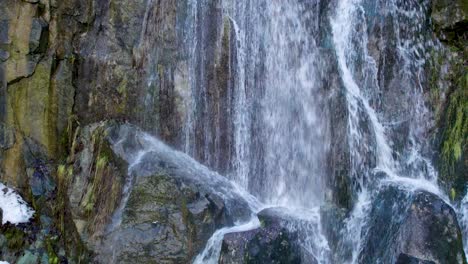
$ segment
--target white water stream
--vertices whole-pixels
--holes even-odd
[[[250,191],[264,204],[287,207],[294,212],[316,211],[307,217],[314,227],[301,227],[304,233],[314,230],[304,245],[319,263],[330,263],[328,243],[322,233],[318,209],[325,201],[326,158],[331,142],[327,123],[331,117],[325,112],[321,83],[322,69],[329,64],[316,41],[323,32],[321,17],[324,2],[319,0],[311,1],[287,0],[231,1],[222,1],[224,21],[229,21],[235,36],[235,74],[232,109],[233,147],[231,179],[241,188]],[[429,4],[414,0],[400,1],[337,0],[333,15],[327,18],[331,26],[331,43],[337,62],[339,76],[345,88],[348,115],[347,130],[351,166],[349,176],[356,184],[357,196],[350,216],[346,219],[342,237],[352,245],[352,256],[342,262],[357,263],[361,249],[372,199],[379,190],[376,186],[395,184],[409,191],[425,190],[440,196],[445,202],[450,201],[437,184],[437,174],[428,157],[426,137],[432,122],[431,112],[425,106],[422,82],[424,67],[430,49],[434,44],[421,33]],[[228,233],[239,232],[258,227],[258,219],[254,217],[248,222],[219,230],[213,235],[204,251],[196,258],[195,263],[217,263],[223,236]],[[196,25],[204,21],[202,16],[208,7],[204,0],[191,0],[189,10],[191,39],[187,40],[190,56],[195,57],[206,36],[196,36]],[[370,47],[376,45],[369,20],[379,21],[375,16],[382,16],[392,21],[386,36],[380,36],[393,50],[393,54],[387,55],[384,44],[382,50]],[[392,84],[381,80],[379,56],[387,56],[397,61]],[[189,107],[186,135],[186,152],[194,156],[194,126],[196,102]],[[190,67],[190,85],[197,86],[195,74],[205,74],[204,67],[197,73],[198,60],[192,60]],[[459,209],[462,226],[468,227],[467,197]],[[204,144],[204,158],[208,163],[219,158],[219,150],[209,154],[208,144]],[[198,99],[198,104],[208,104],[205,97],[199,98],[207,87],[202,87],[192,97]],[[207,129],[203,134],[206,142],[219,139],[218,131],[215,136]],[[400,135],[394,130],[407,124],[409,132]],[[401,94],[384,95],[391,89],[401,91]],[[260,129],[255,129],[254,124],[259,124]]]
[[[353,162],[353,166],[359,166],[360,157],[359,148],[363,135],[361,131],[360,123],[363,113],[367,116],[371,126],[376,145],[375,154],[377,161],[375,168],[367,168],[366,177],[372,177],[376,171],[384,172],[386,177],[381,180],[382,184],[396,184],[405,187],[408,191],[425,190],[437,195],[449,204],[449,200],[437,184],[437,174],[428,158],[425,158],[421,152],[424,144],[417,138],[422,136],[421,129],[424,133],[425,127],[412,126],[410,136],[411,146],[409,158],[402,161],[394,158],[395,150],[389,144],[388,132],[382,122],[382,116],[370,104],[370,99],[364,95],[369,87],[375,92],[383,89],[378,84],[378,75],[377,62],[369,55],[366,16],[361,0],[340,0],[337,9],[335,17],[331,19],[333,38],[342,78],[346,88],[349,117],[348,125],[349,141],[351,151],[358,150],[352,154],[352,159],[358,159]],[[352,263],[358,263],[358,258],[362,249],[363,229],[366,225],[372,198],[372,193],[376,191],[368,188],[362,178],[360,183],[362,190],[359,194],[350,218],[346,221],[345,239],[350,240],[353,247],[352,258],[346,261]],[[399,56],[404,63],[402,70],[407,76],[418,75],[423,70],[424,58],[415,58],[415,53],[419,56],[418,49],[425,51],[422,45],[409,39],[402,40],[398,30],[400,24],[396,24]],[[421,85],[418,79],[416,87],[402,81],[401,85],[412,95],[415,114],[410,122],[417,125],[425,124],[429,122],[427,115],[428,111],[424,105]],[[386,7],[395,16],[402,13],[417,22],[421,15],[423,6],[407,4],[413,12],[405,12],[398,7],[396,1],[391,1]],[[362,56],[365,70],[361,72],[353,73],[351,69],[358,56]],[[363,74],[365,71],[366,84],[371,86],[363,88],[355,80],[355,74]],[[361,43],[356,44],[355,39],[360,38]],[[367,178],[366,182],[371,182],[376,180]],[[357,31],[356,30],[361,27],[365,29]],[[422,170],[421,166],[427,169]]]

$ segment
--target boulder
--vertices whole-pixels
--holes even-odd
[[[374,200],[367,223],[367,230],[361,253],[358,260],[363,263],[394,263],[397,259],[406,258],[399,254],[405,254],[426,261],[431,261],[435,263],[467,263],[463,249],[461,232],[454,209],[435,194],[419,190],[412,192],[397,186],[384,186]]]
[[[259,212],[258,217],[261,223],[261,227],[247,231],[226,234],[223,240],[219,263],[227,264],[228,263],[315,263],[314,258],[302,250],[299,244],[300,239],[300,235],[294,228],[290,228],[292,223],[299,220],[295,219],[286,213],[286,208],[269,208]]]
[[[185,154],[173,150],[155,138],[150,137],[135,126],[113,122],[105,122],[87,126],[81,129],[74,141],[68,163],[73,163],[72,179],[68,184],[68,195],[71,211],[77,228],[82,238],[95,253],[94,263],[150,263],[156,260],[166,263],[188,263],[203,249],[207,241],[217,229],[234,225],[234,222],[248,219],[251,213],[250,205],[228,180],[201,165]]]
[[[205,192],[192,183],[163,174],[157,174],[149,176],[137,177],[128,200],[122,212],[121,223],[105,237],[99,250],[98,260],[105,264],[107,259],[120,263],[150,263],[156,259],[163,260],[168,263],[187,263],[204,248],[207,241],[216,230],[226,225],[226,210],[223,201],[215,195]]]
[[[456,214],[453,208],[435,195],[424,191],[420,191],[413,195],[412,204],[407,212],[406,217],[400,229],[399,247],[401,252],[437,263],[466,263],[465,255],[463,250],[462,237]]]
[[[252,205],[257,204],[256,198],[251,195],[241,191],[231,182],[221,175],[212,171],[184,153],[174,150],[156,138],[152,137],[145,133],[135,126],[128,124],[118,124],[111,126],[108,130],[108,139],[115,153],[123,159],[130,163],[131,173],[139,177],[149,176],[157,174],[169,175],[184,182],[188,182],[195,186],[199,190],[218,198],[212,201],[225,202],[227,213],[227,223],[232,224],[237,221],[246,221],[250,219],[250,210]]]

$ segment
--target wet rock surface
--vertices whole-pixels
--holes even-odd
[[[333,255],[330,256],[333,261],[338,262],[341,257],[351,253],[346,249],[349,247],[341,245],[342,237],[340,232],[345,226],[345,220],[347,216],[347,209],[339,207],[333,204],[326,204],[320,207],[321,222],[321,226],[323,231],[323,235],[327,238],[329,246]]]
[[[452,41],[459,38],[466,38],[466,30],[464,30],[468,24],[468,5],[465,1],[461,0],[456,0],[452,1],[446,0],[436,0],[432,2],[432,18],[436,27],[436,31],[438,32],[441,39],[445,41]]]
[[[193,257],[201,251],[209,238],[218,228],[227,225],[225,205],[219,197],[201,191],[194,185],[189,182],[173,178],[167,175],[157,174],[137,178],[131,192],[128,202],[123,210],[121,225],[104,237],[98,258],[103,263],[110,258],[113,262],[124,263],[150,263],[156,259],[170,263],[189,263]]]
[[[415,257],[404,254],[400,254],[397,260],[396,264],[435,264],[435,262],[431,261],[422,260]]]
[[[313,263],[312,260],[304,258],[303,253],[298,243],[298,233],[287,228],[288,223],[292,220],[291,216],[285,213],[283,208],[270,208],[262,211],[257,215],[261,223],[261,227],[249,231],[226,234],[223,240],[219,262],[224,264],[233,263]]]
[[[121,177],[124,170],[112,170],[107,174],[99,175],[98,168],[92,169],[93,173],[79,174],[83,179],[76,177],[70,190],[71,207],[76,217],[75,222],[83,224],[85,228],[79,230],[82,238],[90,244],[95,253],[95,261],[101,263],[135,263],[151,263],[156,259],[165,263],[189,263],[201,251],[212,234],[219,228],[233,225],[235,221],[246,219],[251,215],[248,203],[240,196],[236,196],[233,189],[227,189],[225,193],[222,188],[233,188],[228,181],[199,164],[184,154],[171,149],[156,139],[151,138],[137,127],[127,124],[119,124],[112,121],[91,126],[84,129],[82,140],[93,138],[95,143],[98,135],[102,136],[101,148],[107,144],[112,147],[105,152],[109,157],[107,168],[121,159],[128,159],[130,166],[124,184],[115,185],[105,192],[95,190],[96,177]],[[85,167],[79,171],[87,172],[86,166],[92,168],[93,161],[92,157],[99,157],[96,152],[85,148],[75,154],[75,166],[80,165]],[[107,195],[106,201],[115,201],[104,209],[105,202],[99,202],[99,195]],[[113,195],[115,187],[120,194],[109,199],[109,195]],[[99,188],[107,188],[105,182],[98,182]],[[105,226],[96,226],[96,220],[102,220]],[[77,195],[84,190],[91,195]],[[90,202],[84,197],[95,197]],[[77,200],[73,197],[82,197],[81,200]],[[115,183],[117,178],[110,183]]]
[[[427,192],[420,192],[415,194],[407,216],[401,229],[400,242],[401,251],[410,255],[440,263],[466,263],[466,258],[463,249],[462,238],[460,229],[455,212],[451,206],[436,196]]]
[[[68,204],[75,225],[82,239],[92,250],[97,239],[102,236],[107,225],[111,220],[112,215],[115,210],[120,204],[122,197],[123,188],[127,178],[127,168],[128,166],[124,160],[114,154],[107,139],[107,134],[106,130],[113,122],[101,122],[103,123],[92,124],[76,130],[71,145],[71,155],[67,157],[66,164],[59,167],[67,180],[65,185]]]
[[[464,254],[460,228],[458,224],[455,212],[452,207],[435,195],[424,191],[416,191],[412,192],[393,186],[386,186],[377,196],[372,205],[368,222],[369,227],[364,246],[358,260],[368,263],[383,261],[383,263],[393,263],[400,254],[405,254],[426,261],[432,261],[436,263],[466,263],[465,252]]]
[[[161,141],[144,132],[136,126],[127,123],[110,126],[108,130],[108,139],[113,145],[113,149],[116,154],[129,162],[133,162],[131,169],[133,174],[137,177],[158,174],[170,175],[170,176],[185,182],[190,183],[203,192],[212,194],[221,197],[226,206],[227,214],[230,218],[229,222],[247,220],[250,215],[249,203],[254,203],[258,201],[251,195],[240,191],[238,187],[224,177],[199,163],[189,156],[184,153],[175,150],[169,147]],[[138,157],[137,161],[134,157]]]
[[[466,29],[468,25],[468,6],[466,1],[460,1],[434,0],[432,4],[432,11],[431,16],[433,23],[433,29],[439,39],[443,44],[440,51],[433,55],[427,71],[432,77],[429,84],[433,95],[430,99],[436,113],[436,139],[435,146],[438,152],[435,158],[439,173],[439,184],[445,189],[446,193],[450,193],[451,199],[459,201],[466,195],[466,188],[468,164],[468,147],[466,134],[468,133],[468,116],[465,109],[468,95],[467,67],[466,63],[468,54],[468,35]]]
[[[36,160],[34,168],[29,171],[31,188],[30,194],[27,198],[32,202],[30,206],[34,209],[34,213],[27,223],[12,224],[8,222],[4,224],[0,224],[0,253],[1,259],[10,263],[72,263],[89,262],[89,257],[88,252],[82,244],[78,234],[75,229],[68,210],[64,205],[64,197],[60,194],[61,187],[57,185],[57,179],[52,177],[53,167],[52,169],[44,163]]]
[[[195,123],[191,155],[221,171],[229,171],[234,154],[232,102],[235,83],[238,46],[234,20],[224,18],[223,1],[208,1],[196,7],[196,24],[191,26],[189,1],[64,0],[60,1],[28,0],[2,0],[0,7],[0,180],[18,190],[38,213],[29,226],[0,228],[1,256],[11,262],[85,262],[87,254],[81,240],[92,250],[103,239],[117,239],[127,260],[139,254],[144,261],[163,256],[170,262],[185,262],[192,258],[215,229],[249,217],[246,201],[235,196],[224,199],[220,193],[233,188],[229,183],[204,176],[202,171],[171,157],[148,154],[138,169],[144,178],[135,178],[135,183],[156,202],[145,201],[139,204],[129,195],[134,208],[123,208],[122,229],[107,237],[106,228],[120,204],[128,178],[124,155],[111,148],[112,129],[91,123],[112,118],[134,122],[176,147],[182,148],[182,129],[188,118],[186,114],[192,91],[199,103],[192,118]],[[419,29],[415,32],[402,27],[402,37],[409,32],[436,44],[433,32],[444,45],[426,55],[428,70],[418,74],[425,97],[423,101],[434,106],[436,140],[439,180],[451,199],[458,200],[465,194],[467,181],[466,96],[467,5],[464,0],[435,0],[421,3]],[[426,193],[408,195],[387,190],[378,196],[373,208],[372,228],[362,258],[368,260],[373,251],[380,257],[389,257],[386,247],[393,248],[392,260],[423,263],[444,263],[443,258],[460,264],[460,239],[454,213],[447,204]],[[352,209],[359,188],[354,178],[349,177],[351,155],[348,143],[346,96],[337,65],[328,19],[339,1],[298,1],[310,7],[319,5],[318,14],[313,15],[319,25],[317,43],[327,65],[323,70],[321,97],[327,98],[324,116],[329,116],[331,146],[327,162],[327,197],[342,209],[324,210],[324,228],[332,248],[339,236],[333,229],[342,227],[341,217]],[[411,82],[401,70],[402,60],[395,52],[400,45],[395,35],[396,23],[404,23],[405,3],[397,20],[392,20],[386,8],[378,9],[378,1],[363,1],[363,8],[368,14],[369,56],[374,59],[379,72],[377,81],[382,90],[368,90],[372,107],[381,111],[397,159],[406,157],[402,150],[412,145],[408,138],[414,128],[407,117],[414,113],[409,86],[420,86]],[[360,117],[365,130],[362,143],[357,150],[364,159],[363,167],[375,167],[374,148],[373,133],[366,117]],[[265,48],[262,42],[250,72],[254,72],[245,83],[263,83],[265,78]],[[254,150],[251,159],[254,174],[264,174],[263,162],[265,147],[256,139],[249,147]],[[251,136],[262,135],[261,105],[254,101]],[[133,133],[126,140],[125,150],[135,155],[146,144]],[[269,237],[267,231],[258,230],[249,234],[244,245],[256,237]],[[24,233],[24,244],[11,248],[16,236],[11,234]],[[186,43],[195,44],[196,58],[191,62]],[[265,90],[247,91],[250,98],[265,97]],[[270,234],[274,241],[286,241],[274,227]],[[160,246],[145,250],[155,236]],[[254,185],[263,186],[265,178],[252,180]],[[276,248],[277,244],[268,242],[261,247]],[[149,186],[159,188],[160,193],[145,189]],[[273,226],[281,224],[263,215]],[[357,77],[358,84],[367,87],[366,82]],[[379,230],[379,226],[388,226],[388,230]],[[137,245],[127,251],[125,245]],[[282,257],[259,254],[266,258]],[[432,126],[430,116],[425,125]],[[362,71],[358,62],[355,71]],[[193,66],[196,77],[190,76]]]

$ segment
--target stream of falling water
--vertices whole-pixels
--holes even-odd
[[[307,23],[316,20],[314,15],[318,13],[318,3],[312,6],[303,5],[294,0],[276,1],[223,1],[224,15],[231,23],[234,31],[236,51],[235,85],[233,97],[234,150],[232,180],[253,193],[268,207],[283,206],[291,210],[291,214],[301,216],[306,224],[292,224],[289,228],[305,234],[301,242],[304,249],[320,263],[327,263],[329,251],[328,243],[322,232],[319,208],[323,201],[326,157],[329,144],[326,138],[326,118],[320,118],[321,99],[319,82],[315,79],[320,62],[312,33],[319,28],[317,24],[311,26]],[[213,235],[204,251],[196,258],[195,263],[217,263],[222,240],[226,233],[243,231],[257,227],[258,218],[254,217],[249,223],[219,230]],[[262,147],[261,160],[262,172],[255,171],[251,163],[256,154],[249,146],[258,141]],[[255,115],[262,129],[252,132],[252,119]],[[262,57],[262,82],[255,82],[259,73],[258,61]],[[260,107],[253,111],[254,104]]]
[[[320,91],[319,70],[322,66],[319,52],[313,35],[318,28],[309,22],[315,21],[315,15],[319,13],[317,6],[312,6],[301,4],[294,0],[274,1],[268,5],[267,16],[271,19],[265,29],[266,56],[265,97],[262,102],[263,110],[262,114],[264,127],[265,163],[265,177],[263,191],[264,197],[269,203],[292,207],[312,208],[322,204],[324,196],[324,187],[326,156],[329,145],[326,136],[327,130],[326,125],[327,119],[325,113],[321,112],[322,98]]]
[[[250,142],[248,127],[249,121],[248,106],[245,83],[245,58],[246,54],[245,47],[245,32],[241,30],[237,22],[233,18],[229,18],[232,25],[233,25],[236,38],[236,57],[238,65],[239,65],[236,77],[235,86],[236,84],[235,91],[237,91],[234,96],[234,129],[235,155],[233,160],[234,166],[233,178],[239,185],[248,190],[249,181],[248,183],[248,169],[249,163],[248,142]],[[240,11],[246,8],[239,7]]]
[[[388,132],[381,120],[385,113],[379,113],[371,105],[368,96],[379,91],[377,63],[368,51],[368,40],[365,9],[363,0],[341,0],[338,5],[335,17],[331,19],[333,38],[341,74],[347,93],[347,101],[349,114],[348,131],[352,162],[352,173],[366,175],[358,179],[361,190],[351,215],[347,220],[344,232],[344,239],[348,239],[353,247],[351,259],[343,260],[347,263],[358,263],[362,245],[364,229],[367,223],[373,190],[368,189],[368,183],[377,180],[370,178],[377,172],[384,172],[386,176],[381,182],[398,184],[406,187],[410,190],[425,190],[431,192],[448,201],[446,197],[437,185],[437,174],[429,160],[422,155],[421,151],[424,147],[421,139],[429,122],[428,112],[424,105],[421,84],[419,79],[412,83],[402,80],[400,85],[406,85],[405,89],[410,92],[413,102],[415,115],[410,117],[413,125],[409,136],[410,152],[404,160],[395,159],[395,151],[389,144]],[[402,61],[402,73],[409,79],[419,78],[424,62],[424,48],[420,41],[409,38],[404,38],[400,33],[399,15],[406,16],[406,19],[416,21],[416,26],[423,15],[424,5],[409,0],[405,5],[396,1],[390,1],[386,5],[382,4],[382,8],[388,10],[396,24],[395,33],[398,44],[398,55]],[[363,141],[362,122],[363,116],[367,116],[375,139],[375,151],[376,163],[375,167],[363,167],[359,145]],[[361,72],[353,73],[353,68],[356,68],[356,58],[360,58],[364,65]],[[363,74],[366,80],[359,85],[355,78],[355,74]],[[411,25],[406,25],[406,30],[411,29]],[[365,28],[358,31],[359,26]]]
[[[312,228],[302,227],[301,232],[313,231],[307,247],[318,263],[330,263],[328,242],[321,233],[320,215],[316,209],[324,202],[325,157],[330,147],[330,141],[327,137],[327,115],[322,109],[323,103],[320,91],[320,69],[326,64],[315,41],[320,30],[319,13],[320,0],[312,1],[307,4],[297,0],[258,1],[223,1],[224,16],[229,19],[234,29],[236,48],[236,59],[233,119],[234,131],[233,180],[269,206],[284,206],[297,211],[312,211],[308,218],[313,224]],[[415,0],[404,1],[338,0],[334,11],[335,15],[329,18],[331,29],[330,35],[337,61],[339,74],[345,88],[348,115],[347,130],[351,164],[349,177],[355,181],[357,196],[352,212],[346,220],[342,236],[351,246],[352,255],[340,261],[344,263],[358,263],[372,200],[379,190],[370,187],[389,183],[404,186],[407,191],[425,190],[435,194],[448,202],[448,198],[440,189],[437,183],[437,174],[428,157],[426,137],[433,118],[425,105],[421,80],[429,50],[434,44],[421,34],[429,5]],[[402,92],[402,97],[398,96],[397,109],[389,107],[391,98],[382,95],[387,88],[380,81],[379,63],[376,59],[375,51],[370,50],[369,20],[376,18],[369,6],[373,7],[375,12],[392,20],[391,40],[383,39],[395,45],[397,74],[401,83],[395,84]],[[249,223],[218,230],[209,241],[204,251],[196,258],[195,263],[217,263],[223,236],[227,233],[244,231],[258,226],[258,219],[254,216]],[[409,123],[409,130],[399,148],[395,138],[400,136],[394,131],[396,126]],[[466,207],[461,207],[459,211],[462,226],[468,226]],[[253,81],[259,76],[258,58],[263,59],[262,82]],[[263,148],[260,157],[249,146],[259,142]],[[198,5],[196,0],[191,0],[194,19]],[[253,133],[253,122],[259,122],[262,129]],[[263,167],[262,171],[255,170],[251,160]],[[464,198],[462,204],[468,203],[468,198]],[[261,107],[254,108],[255,103]],[[378,174],[385,176],[379,179]]]

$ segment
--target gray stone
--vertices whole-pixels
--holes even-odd
[[[452,30],[456,28],[458,24],[464,24],[466,25],[468,17],[468,6],[464,0],[436,0],[432,1],[432,10],[432,18],[436,25],[440,28],[444,30]]]
[[[7,20],[0,20],[0,45],[9,44],[10,44],[11,41],[9,37],[9,21]]]
[[[67,159],[71,166],[63,168],[64,177],[71,177],[67,194],[69,201],[69,206],[74,222],[81,224],[79,229],[82,240],[91,248],[105,231],[106,226],[110,221],[115,209],[120,205],[123,191],[124,183],[127,177],[127,164],[114,154],[105,136],[108,123],[104,122],[87,126],[75,132],[76,136],[71,143],[72,147],[71,154]]]
[[[286,214],[282,208],[269,208],[260,212],[258,216],[261,222],[261,227],[253,230],[226,234],[223,240],[219,263],[227,264],[230,263],[306,263],[302,258],[302,253],[298,244],[298,234],[287,229],[285,224],[293,219]]]
[[[396,186],[385,186],[375,198],[370,213],[370,217],[367,221],[369,225],[365,241],[359,259],[362,263],[374,263],[380,260],[396,261],[400,254],[406,254],[423,260],[432,261],[436,263],[467,263],[463,249],[461,233],[454,210],[436,195],[423,191],[411,192]]]
[[[8,127],[3,123],[0,123],[0,149],[4,149],[4,150],[8,149],[14,145],[15,141],[15,136],[14,131],[12,128]]]
[[[34,18],[32,21],[31,31],[30,34],[29,45],[30,53],[43,53],[47,49],[48,37],[48,26],[46,22],[41,18]]]
[[[226,224],[220,215],[225,214],[224,205],[220,207],[208,200],[205,194],[198,189],[192,184],[163,175],[154,175],[143,177],[138,177],[123,213],[122,225],[110,234],[104,238],[97,260],[103,263],[108,259],[122,263],[147,263],[159,259],[164,259],[173,263],[187,263],[202,250],[206,242],[217,229]]]
[[[0,49],[0,62],[3,62],[7,60],[10,56],[9,52],[8,52],[4,50]]]
[[[18,259],[18,264],[28,264],[37,263],[39,259],[39,254],[31,252],[32,251],[26,251],[22,257]]]
[[[339,260],[345,258],[342,256],[350,255],[350,248],[346,245],[342,245],[342,235],[341,231],[345,226],[345,220],[347,216],[347,209],[338,207],[336,205],[328,203],[320,207],[321,222],[323,233],[327,239],[330,248],[333,256],[331,256],[335,263],[339,263]]]

